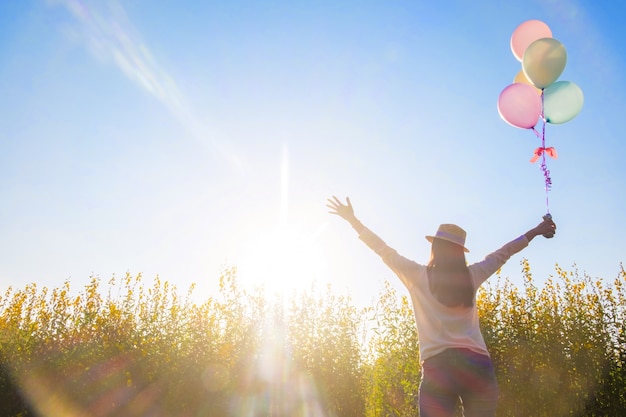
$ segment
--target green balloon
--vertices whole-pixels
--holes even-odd
[[[567,59],[567,54],[564,46],[557,40],[553,38],[541,38],[531,43],[525,51],[522,62],[522,66],[524,73],[529,81],[540,90],[555,82],[564,70]]]
[[[558,81],[546,87],[543,91],[544,97],[544,116],[547,122],[553,124],[560,124],[569,121],[578,115],[582,108],[584,99],[582,90],[575,83],[568,81]]]

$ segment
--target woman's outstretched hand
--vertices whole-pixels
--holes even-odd
[[[546,218],[534,228],[530,230],[525,234],[528,240],[532,240],[535,236],[542,235],[547,238],[551,238],[555,235],[556,231],[556,225],[551,218]]]
[[[350,197],[346,197],[346,204],[343,204],[336,196],[332,196],[334,197],[327,199],[328,203],[326,206],[331,209],[329,213],[337,215],[348,221],[351,221],[355,219],[354,211],[349,198]]]
[[[553,238],[556,232],[556,225],[552,219],[551,215],[550,217],[546,218],[545,217],[542,223],[541,223],[537,226],[540,230],[539,229],[539,234],[540,234],[546,238]]]

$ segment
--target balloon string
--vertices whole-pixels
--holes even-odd
[[[546,208],[548,214],[549,212],[549,200],[548,193],[552,185],[552,181],[550,175],[550,171],[547,169],[545,151],[542,154],[542,161],[540,167],[543,172],[545,180],[546,202]],[[542,131],[542,149],[546,147],[545,143],[545,139],[546,121],[544,113],[544,92],[542,88],[541,99],[541,109]]]
[[[546,201],[546,205],[547,213],[549,213],[549,200],[548,193],[552,186],[552,181],[550,176],[550,172],[547,167],[545,153],[547,152],[542,152],[541,159],[540,169],[542,170],[545,180]],[[542,89],[541,98],[541,110],[542,130],[541,134],[533,127],[532,129],[535,134],[541,141],[542,145],[542,149],[546,149],[545,143],[545,139],[546,121],[544,113],[544,94]]]

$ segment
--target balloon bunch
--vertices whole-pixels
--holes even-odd
[[[513,55],[522,64],[522,68],[515,77],[513,83],[502,90],[498,98],[497,109],[503,120],[514,127],[532,130],[541,141],[541,146],[536,148],[530,161],[534,163],[541,158],[541,168],[544,174],[546,191],[546,206],[548,206],[547,194],[552,184],[546,161],[546,155],[556,159],[557,155],[555,148],[545,146],[545,133],[546,123],[555,124],[564,123],[571,120],[581,111],[583,103],[583,92],[575,83],[568,81],[557,81],[566,66],[567,54],[562,43],[553,38],[551,30],[544,22],[537,20],[530,20],[522,23],[514,31],[511,37],[510,44]],[[540,119],[542,123],[541,134],[536,128]]]

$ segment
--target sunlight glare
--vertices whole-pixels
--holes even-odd
[[[262,288],[271,295],[278,295],[285,296],[297,291],[306,290],[314,286],[322,274],[326,264],[316,243],[316,238],[323,230],[326,225],[322,225],[318,230],[308,236],[292,228],[283,226],[264,232],[253,238],[244,250],[244,255],[239,267],[239,272],[242,282],[253,288]]]
[[[244,246],[242,259],[238,266],[239,275],[242,282],[253,288],[262,288],[271,295],[284,296],[310,288],[316,284],[324,269],[325,262],[319,247],[316,245],[316,241],[327,225],[322,223],[313,233],[302,232],[302,228],[297,227],[289,221],[289,161],[287,145],[282,150],[280,169],[280,196],[279,221],[277,226],[268,230],[258,230]]]

